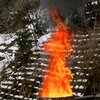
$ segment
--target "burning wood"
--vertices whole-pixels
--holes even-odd
[[[66,97],[73,96],[73,93],[71,88],[70,81],[71,81],[73,77],[71,72],[69,68],[67,67],[66,66],[66,55],[67,57],[67,62],[69,58],[71,53],[73,50],[73,48],[70,42],[73,38],[74,35],[70,32],[69,31],[67,26],[60,17],[57,11],[55,10],[53,10],[50,14],[55,23],[57,27],[55,28],[57,29],[55,33],[52,34],[51,39],[48,40],[44,45],[45,52],[51,56],[51,57],[48,63],[49,67],[49,69],[46,69],[50,71],[46,73],[45,74],[43,81],[43,85],[42,88],[39,92],[39,97],[46,98],[51,98],[62,97]]]

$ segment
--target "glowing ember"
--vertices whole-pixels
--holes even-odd
[[[66,61],[68,61],[70,55],[73,50],[72,45],[71,47],[70,41],[74,35],[70,32],[69,33],[68,28],[60,17],[56,10],[54,10],[51,14],[51,15],[53,19],[57,25],[57,31],[53,34],[52,35],[50,40],[49,38],[49,41],[44,44],[44,48],[46,53],[50,54],[51,57],[48,64],[49,66],[49,71],[46,73],[45,74],[43,81],[43,85],[41,90],[39,92],[39,97],[46,98],[44,97],[49,98],[63,97],[72,96],[73,94],[72,89],[71,91],[70,81],[73,78],[70,70],[67,66],[66,68]]]

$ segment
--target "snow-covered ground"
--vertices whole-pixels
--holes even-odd
[[[8,51],[4,51],[4,50],[7,46],[8,45],[18,37],[14,34],[0,34],[0,58],[2,58],[2,60],[0,60],[0,69],[4,66],[8,66],[6,65],[10,63],[10,61],[14,60],[14,55],[16,51],[17,49],[18,51],[18,48],[16,44],[15,44],[7,49],[9,50]],[[43,46],[42,45],[46,40],[47,42],[48,37],[49,39],[51,34],[50,33],[45,35],[44,35],[39,38],[38,41],[39,46]],[[34,50],[34,46],[31,50],[33,51]]]
[[[12,46],[8,48],[8,51],[5,50],[7,46],[8,45],[18,37],[14,34],[0,34],[0,59],[1,57],[0,62],[0,71],[2,67],[5,66],[6,67],[8,63],[9,65],[10,61],[14,60],[14,55],[16,51],[18,48],[16,46]]]

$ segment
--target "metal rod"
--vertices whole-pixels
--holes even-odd
[[[87,95],[89,96],[78,97],[74,97],[73,100],[85,100],[83,99],[87,100],[91,100],[92,98],[92,100],[96,99],[100,99],[100,97],[99,97],[92,95]]]
[[[89,96],[77,97],[73,97],[75,96],[69,97],[57,98],[38,98],[38,100],[100,100],[100,96],[88,95]]]

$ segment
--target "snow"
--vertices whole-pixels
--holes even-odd
[[[43,43],[47,41],[51,36],[51,34],[49,32],[48,34],[41,36],[38,40],[38,41],[41,47],[42,43]]]
[[[0,44],[4,43],[5,41],[5,35],[4,34],[0,34]]]
[[[12,34],[0,34],[0,48],[1,52],[0,53],[0,57],[3,57],[5,59],[1,60],[0,61],[0,70],[1,70],[3,66],[7,66],[10,62],[10,61],[14,60],[14,55],[16,51],[17,50],[18,50],[17,46],[15,45],[10,47],[9,50],[13,51],[11,53],[7,53],[10,51],[4,51],[3,53],[3,50],[7,47],[5,46],[9,44],[17,38],[17,37],[14,33]]]
[[[98,1],[94,1],[93,0],[92,5],[95,4],[97,5],[98,3]]]

